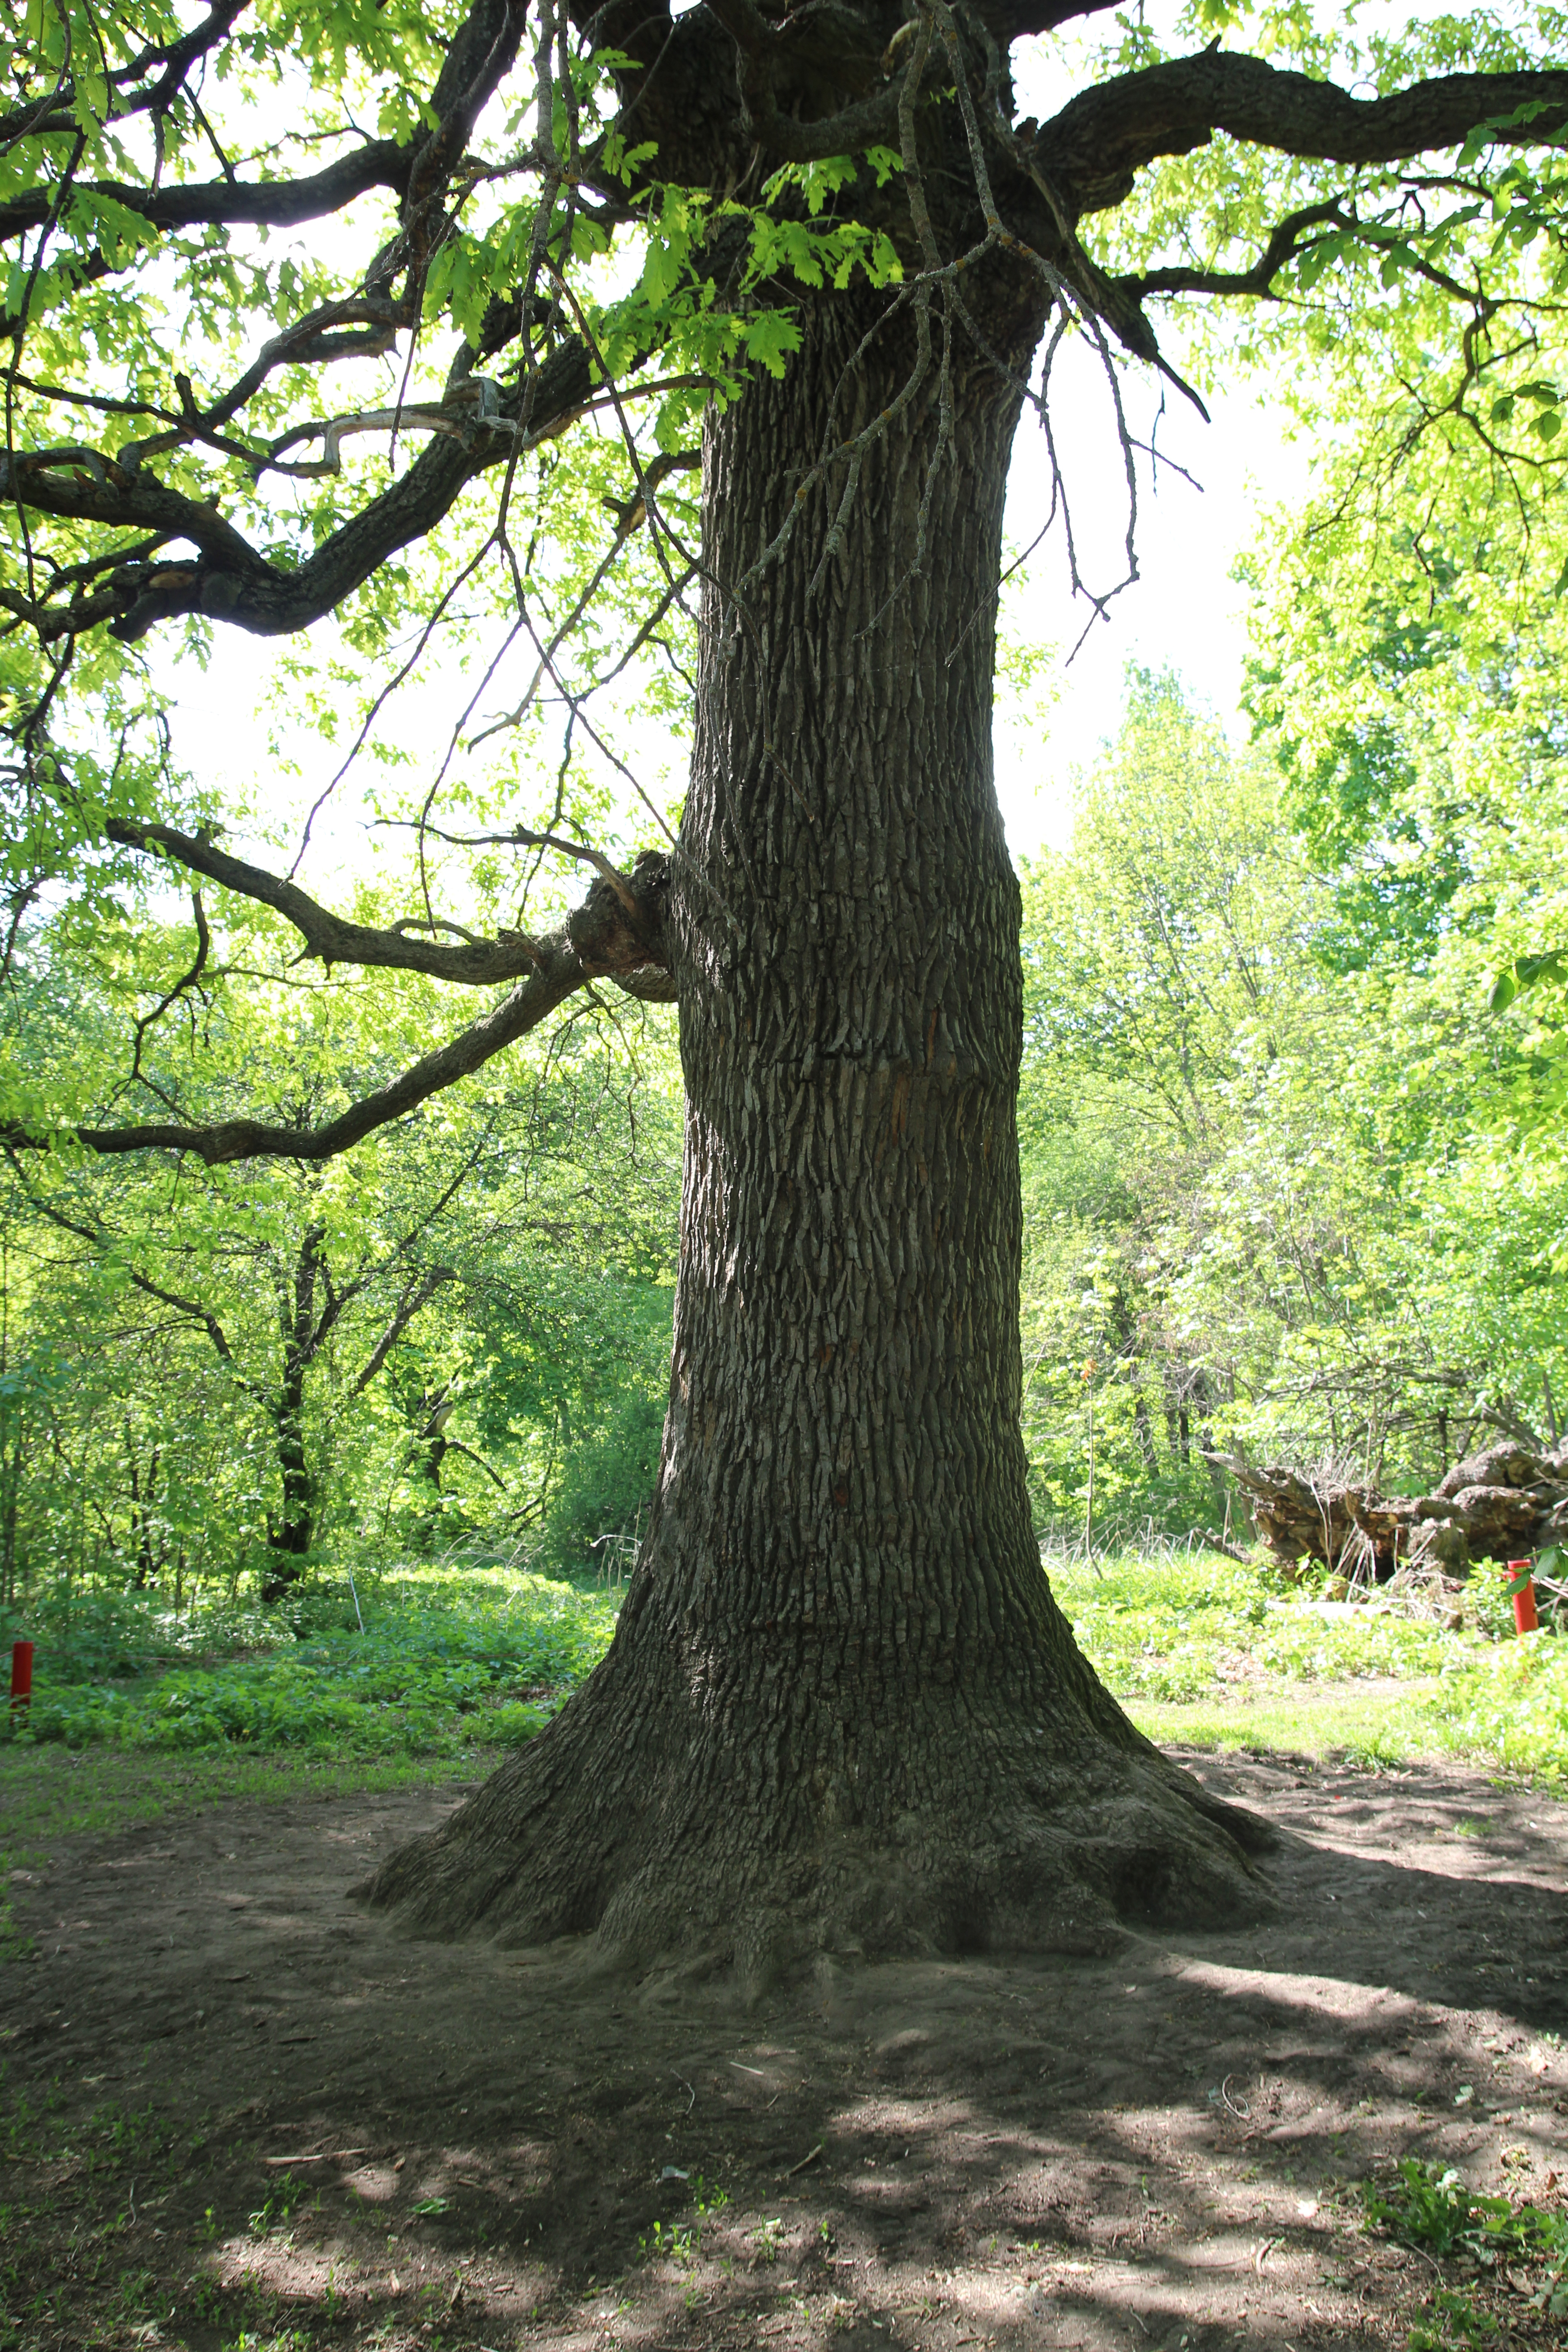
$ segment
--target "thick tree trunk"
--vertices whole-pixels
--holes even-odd
[[[806,321],[808,342],[783,384],[761,383],[708,429],[704,554],[712,578],[733,588],[790,514],[798,520],[782,559],[734,597],[710,585],[705,608],[697,746],[671,898],[688,1101],[688,1158],[671,1392],[654,1518],[608,1659],[559,1718],[437,1833],[395,1856],[370,1890],[437,1930],[482,1922],[521,1941],[592,1928],[615,1951],[731,1958],[751,1984],[815,1954],[1037,1943],[1097,1948],[1123,1915],[1217,1921],[1258,1902],[1245,1820],[1216,1805],[1135,1733],[1080,1658],[1048,1590],[1031,1530],[1019,1422],[1020,1207],[1014,1108],[1021,1040],[1019,901],[991,781],[994,615],[1005,479],[1017,404],[1003,378],[976,364],[957,377],[957,450],[941,453],[936,380],[868,455],[840,547],[822,564],[843,481],[799,494],[818,452],[889,406],[910,355],[892,331],[856,367],[872,304],[839,299]],[[929,500],[924,567],[916,568],[921,502]]]

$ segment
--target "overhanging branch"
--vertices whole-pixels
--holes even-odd
[[[107,1156],[151,1150],[192,1152],[210,1167],[254,1158],[280,1158],[313,1163],[337,1157],[374,1131],[406,1115],[425,1100],[474,1071],[539,1024],[590,977],[564,940],[542,942],[544,968],[517,986],[500,1005],[383,1087],[375,1089],[334,1119],[306,1129],[245,1118],[203,1125],[171,1121],[72,1130],[77,1142],[95,1154]],[[49,1149],[52,1139],[12,1125],[3,1131],[13,1149]]]
[[[162,619],[199,612],[262,636],[293,634],[334,610],[393,556],[425,536],[442,520],[469,479],[520,449],[535,446],[566,429],[592,396],[592,373],[586,350],[575,341],[563,342],[499,403],[494,425],[463,402],[452,407],[456,435],[436,436],[405,474],[326,539],[313,555],[291,572],[265,560],[211,505],[172,489],[134,464],[129,467],[82,447],[0,457],[0,499],[64,520],[152,533],[162,542],[186,540],[198,551],[194,561],[126,561],[81,602],[38,615],[45,636],[73,635],[104,620],[122,641],[136,642]]]
[[[1351,231],[1357,226],[1335,199],[1300,209],[1280,220],[1251,270],[1232,272],[1190,268],[1164,268],[1119,277],[1114,283],[1139,303],[1150,296],[1191,293],[1268,299],[1280,270],[1312,241],[1305,235],[1309,229],[1331,224]]]
[[[1452,75],[1424,80],[1384,98],[1361,100],[1329,81],[1275,68],[1258,58],[1213,51],[1119,76],[1079,94],[1037,132],[1034,146],[1040,164],[1080,211],[1106,208],[1125,200],[1138,171],[1161,158],[1190,152],[1221,132],[1247,143],[1300,158],[1362,167],[1393,164],[1424,152],[1455,147],[1485,126],[1500,144],[1552,144],[1568,127],[1568,71],[1526,71]],[[1511,119],[1535,106],[1548,110],[1521,123]]]
[[[494,941],[476,940],[454,947],[411,938],[397,929],[373,927],[344,919],[321,906],[292,882],[227,854],[211,842],[163,824],[110,820],[104,831],[116,845],[144,852],[160,851],[237,895],[280,913],[304,940],[306,956],[324,963],[404,970],[468,985],[494,985],[537,971],[542,946],[521,932],[500,934]]]
[[[541,1024],[562,1003],[598,977],[609,977],[638,998],[662,1001],[670,993],[661,939],[668,866],[665,857],[647,852],[633,867],[634,914],[606,882],[598,879],[563,928],[531,944],[532,970],[500,1003],[396,1077],[321,1126],[304,1129],[245,1118],[205,1124],[174,1120],[68,1130],[78,1144],[100,1157],[156,1150],[193,1153],[211,1167],[254,1158],[280,1158],[312,1163],[332,1159],[474,1071]],[[15,1150],[49,1149],[58,1139],[13,1122],[0,1129],[0,1140]]]

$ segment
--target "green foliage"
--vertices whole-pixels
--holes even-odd
[[[1260,1727],[1250,1745],[1300,1747],[1311,1726],[1289,1716],[1295,1702],[1342,1688],[1335,1738],[1373,1763],[1436,1754],[1479,1759],[1511,1771],[1568,1785],[1568,1642],[1550,1630],[1516,1637],[1501,1580],[1476,1580],[1466,1593],[1463,1628],[1409,1614],[1397,1601],[1323,1602],[1307,1587],[1277,1588],[1267,1569],[1219,1558],[1164,1557],[1131,1549],[1049,1564],[1051,1587],[1080,1647],[1106,1685],[1156,1737],[1249,1744],[1248,1725]],[[1357,1714],[1355,1684],[1369,1678],[1407,1685],[1394,1700],[1381,1691],[1371,1717]]]
[[[1433,2160],[1407,2158],[1397,2162],[1391,2180],[1368,2186],[1363,2197],[1367,2225],[1443,2261],[1458,2255],[1485,2273],[1507,2264],[1527,2267],[1539,2277],[1531,2299],[1534,2308],[1554,2321],[1568,2316],[1568,2212],[1473,2192],[1457,2170]],[[1446,2341],[1478,2343],[1497,2333],[1496,2322],[1477,2315],[1468,2300],[1445,2293],[1436,2299],[1437,2328],[1422,2332],[1428,2352],[1441,2352]],[[1416,2335],[1412,2336],[1413,2352],[1419,2352]]]
[[[584,1381],[568,1445],[552,1486],[544,1523],[544,1554],[568,1573],[620,1574],[635,1530],[646,1517],[656,1486],[669,1371],[672,1291],[651,1286],[605,1299],[602,1328],[609,1351],[608,1362],[595,1350],[587,1357],[601,1373],[597,1382]]]
[[[473,1580],[413,1571],[383,1580],[363,1598],[367,1631],[349,1633],[340,1623],[346,1596],[341,1589],[324,1597],[337,1629],[279,1642],[275,1615],[264,1623],[273,1645],[263,1656],[251,1654],[245,1626],[221,1609],[184,1628],[126,1600],[86,1612],[100,1632],[110,1620],[115,1639],[50,1638],[50,1614],[0,1626],[0,1642],[28,1633],[38,1642],[34,1701],[8,1735],[18,1739],[177,1750],[241,1743],[262,1749],[306,1747],[342,1756],[453,1755],[477,1744],[512,1743],[533,1736],[599,1660],[614,1631],[614,1603],[533,1576],[493,1571]],[[235,1643],[240,1654],[202,1666],[158,1662],[218,1649]],[[112,1673],[141,1672],[132,1686],[89,1677],[107,1656]]]
[[[1276,731],[1270,751],[1239,755],[1184,705],[1174,681],[1133,675],[1121,737],[1080,787],[1072,846],[1026,875],[1026,1047],[1021,1117],[1026,1217],[1024,1307],[1025,1425],[1041,1521],[1087,1531],[1091,1442],[1096,1525],[1123,1538],[1143,1520],[1220,1530],[1226,1506],[1215,1455],[1237,1443],[1417,1492],[1490,1429],[1550,1434],[1568,1379],[1557,1286],[1568,1258],[1568,1170],[1533,1059],[1486,1008],[1501,891],[1552,904],[1568,819],[1557,768],[1535,760],[1527,836],[1537,863],[1514,870],[1527,820],[1504,739],[1470,728],[1464,795],[1436,824],[1436,710],[1456,689],[1434,656],[1372,714],[1399,745],[1398,777],[1348,815],[1298,791],[1310,747]],[[1413,895],[1381,879],[1384,866],[1417,879]],[[1334,647],[1300,649],[1320,678]]]
[[[1428,2316],[1411,2327],[1406,2352],[1479,2352],[1499,2340],[1499,2323],[1491,2315],[1479,2308],[1473,2294],[1437,2285],[1433,2292],[1426,2306]]]
[[[219,1579],[231,1591],[284,1554],[292,1573],[324,1546],[375,1560],[496,1532],[510,1549],[542,1523],[575,1442],[614,1423],[623,1394],[658,1387],[668,1360],[670,1262],[679,1169],[679,1099],[663,1040],[651,1025],[627,1032],[591,1011],[536,1053],[522,1052],[479,1098],[453,1097],[344,1161],[314,1171],[276,1162],[236,1171],[65,1159],[7,1171],[0,1202],[0,1600],[61,1564],[77,1579],[160,1584],[175,1598]],[[386,1041],[374,991],[353,986],[247,1057],[245,1085],[302,1092],[374,1077]],[[153,1045],[164,1086],[195,1087],[220,1116],[236,1074]],[[77,1027],[92,1037],[93,998],[84,991]]]

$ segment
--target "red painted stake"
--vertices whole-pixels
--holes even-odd
[[[1513,1594],[1513,1610],[1517,1634],[1522,1634],[1538,1629],[1539,1620],[1533,1583],[1530,1578],[1531,1559],[1510,1560],[1506,1567],[1510,1582],[1522,1575],[1526,1580],[1521,1590]]]
[[[35,1644],[30,1641],[18,1641],[13,1643],[10,1682],[10,1702],[13,1707],[30,1705]]]

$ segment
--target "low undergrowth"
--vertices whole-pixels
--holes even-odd
[[[61,1836],[110,1832],[220,1801],[285,1801],[395,1789],[447,1774],[479,1779],[546,1723],[602,1655],[615,1627],[612,1598],[501,1568],[458,1574],[415,1568],[352,1590],[318,1578],[278,1611],[236,1605],[226,1597],[174,1616],[152,1594],[54,1592],[27,1618],[0,1625],[0,1643],[26,1635],[37,1645],[32,1704],[0,1722],[0,1959],[26,1958],[33,1947],[14,1925],[11,1873],[30,1871]]]
[[[1375,1765],[1443,1754],[1493,1762],[1510,1771],[1568,1780],[1568,1641],[1550,1631],[1516,1636],[1503,1579],[1480,1569],[1465,1591],[1458,1626],[1412,1615],[1383,1599],[1324,1603],[1310,1591],[1272,1590],[1265,1570],[1224,1559],[1151,1562],[1131,1554],[1095,1566],[1052,1567],[1051,1584],[1082,1648],[1108,1685],[1152,1737],[1207,1746],[1344,1752]],[[1373,1681],[1377,1692],[1358,1697],[1356,1684]]]
[[[1321,1603],[1310,1594],[1280,1597],[1258,1571],[1224,1559],[1152,1565],[1131,1554],[1096,1570],[1053,1570],[1051,1583],[1082,1647],[1117,1696],[1180,1703],[1200,1699],[1218,1687],[1272,1680],[1327,1682],[1374,1676],[1421,1677],[1459,1668],[1487,1658],[1493,1647],[1485,1628],[1458,1631],[1371,1603]]]
[[[476,1744],[512,1745],[538,1731],[603,1654],[615,1623],[611,1600],[535,1576],[498,1570],[465,1577],[412,1570],[377,1581],[343,1622],[349,1591],[317,1582],[281,1612],[240,1611],[224,1604],[178,1619],[125,1595],[77,1596],[73,1608],[46,1605],[26,1628],[37,1648],[34,1699],[12,1729],[15,1739],[180,1750],[243,1744],[258,1749],[312,1748],[345,1758],[452,1757]]]
[[[1363,2199],[1367,2227],[1426,2254],[1438,2265],[1445,2282],[1434,2290],[1426,2321],[1412,2331],[1408,2352],[1457,2352],[1457,2347],[1508,2343],[1522,2309],[1552,2331],[1568,2318],[1568,2211],[1560,2204],[1548,2208],[1522,2199],[1477,2194],[1456,2169],[1431,2160],[1409,2158],[1399,2160],[1385,2179],[1369,2186]]]
[[[37,1643],[34,1702],[0,1733],[0,1812],[37,1812],[90,1828],[213,1795],[276,1794],[396,1784],[437,1768],[469,1775],[542,1727],[603,1654],[615,1627],[616,1598],[502,1567],[403,1570],[358,1586],[317,1574],[279,1610],[219,1598],[175,1616],[154,1594],[50,1592],[27,1620],[0,1624],[0,1643],[24,1633]],[[1052,1585],[1088,1657],[1144,1728],[1165,1742],[1349,1756],[1376,1765],[1447,1753],[1551,1779],[1568,1779],[1568,1641],[1550,1632],[1515,1638],[1501,1580],[1480,1574],[1466,1591],[1460,1625],[1411,1616],[1381,1601],[1326,1605],[1308,1592],[1274,1587],[1262,1569],[1221,1558],[1154,1559],[1133,1553],[1093,1565],[1052,1566]],[[43,1756],[64,1749],[79,1762],[69,1772],[46,1770]],[[84,1782],[79,1762],[99,1759]]]

